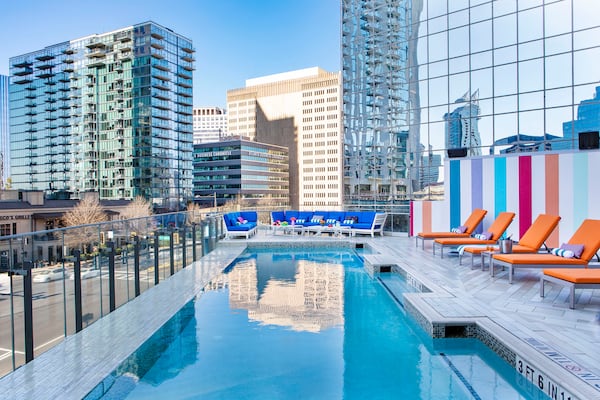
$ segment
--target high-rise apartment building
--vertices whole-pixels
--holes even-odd
[[[9,77],[5,75],[0,75],[0,189],[4,188],[8,177],[10,176],[10,147],[8,111],[8,99]]]
[[[227,111],[219,107],[195,107],[193,110],[193,122],[194,142],[195,144],[211,142],[216,142],[228,136],[228,131],[227,126],[228,122]]]
[[[326,209],[339,208],[342,203],[342,156],[340,74],[315,67],[246,80],[246,88],[228,90],[227,97],[229,124],[229,133],[265,143],[275,144],[289,148],[290,206],[296,209]]]
[[[151,21],[124,28],[60,43],[10,59],[10,117],[12,180],[14,189],[43,190],[50,196],[72,195],[79,198],[81,192],[96,191],[101,199],[130,199],[140,195],[159,206],[174,207],[192,196],[192,72],[194,68],[194,49],[190,40]]]
[[[415,177],[424,170],[417,164],[426,158],[417,155],[422,150],[446,159],[447,148],[453,141],[446,142],[447,116],[457,109],[455,101],[466,93],[477,93],[477,113],[463,109],[460,119],[469,130],[462,129],[461,146],[470,148],[472,155],[498,153],[516,141],[515,151],[578,149],[578,133],[584,130],[597,131],[596,98],[589,99],[596,89],[600,74],[596,66],[600,57],[600,9],[594,1],[562,0],[493,1],[489,0],[466,1],[398,0],[342,0],[342,65],[344,103],[345,179],[346,201],[388,199],[386,204],[401,198],[405,191],[408,198],[425,180]],[[464,146],[471,139],[476,139],[475,132],[479,133],[479,152],[475,140]],[[520,143],[537,137],[542,143]]]

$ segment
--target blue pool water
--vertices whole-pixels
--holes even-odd
[[[431,339],[405,315],[400,303],[401,292],[413,290],[396,274],[384,274],[380,279],[371,277],[364,271],[361,258],[352,250],[298,250],[272,251],[255,250],[242,256],[175,316],[87,398],[122,399],[166,398],[171,399],[528,399],[544,399],[544,395],[517,375],[512,368],[476,339]]]

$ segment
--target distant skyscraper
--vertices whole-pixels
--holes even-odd
[[[563,123],[563,134],[565,141],[561,146],[555,144],[551,145],[553,149],[562,148],[570,148],[572,144],[574,148],[578,148],[579,138],[579,132],[600,131],[600,86],[597,86],[592,99],[581,100],[577,108],[577,118],[576,120]]]
[[[423,6],[422,1],[400,0],[342,0],[342,49],[344,128],[344,185],[345,201],[349,203],[372,202],[378,198],[388,203],[394,200],[403,200],[414,190],[418,190],[419,180],[418,174],[421,157],[418,153],[420,140],[420,121],[417,52],[417,38],[419,30],[419,15]]]
[[[4,75],[0,75],[0,189],[5,187],[6,180],[10,175],[10,149],[9,126],[8,108],[9,109],[8,99],[9,77]]]
[[[12,179],[14,188],[44,191],[55,196],[71,193],[78,197],[81,192],[97,191],[101,199],[130,199],[140,195],[160,206],[171,207],[192,197],[192,72],[194,68],[193,46],[190,40],[153,22],[144,22],[130,27],[60,43],[10,59],[11,84],[10,97]]]
[[[200,143],[215,142],[228,136],[227,122],[227,114],[226,110],[216,107],[199,107],[193,109],[193,121],[194,143]]]
[[[481,155],[481,141],[478,126],[478,121],[480,117],[480,108],[478,103],[477,92],[470,95],[467,93],[461,98],[455,101],[456,104],[464,104],[454,109],[452,112],[444,114],[444,119],[446,123],[446,149],[466,148],[468,156]]]
[[[342,141],[341,132],[340,77],[339,73],[332,73],[315,67],[247,80],[245,88],[229,90],[227,96],[229,123],[229,133],[261,142],[287,147],[289,151],[290,201],[292,208],[311,209],[328,209],[339,208],[342,204]]]

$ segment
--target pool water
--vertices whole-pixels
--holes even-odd
[[[413,290],[396,274],[386,274],[379,279],[371,277],[364,271],[361,258],[352,250],[312,250],[308,251],[296,250],[256,250],[244,254],[134,354],[99,388],[91,393],[87,398],[132,399],[162,398],[175,399],[532,399],[545,399],[545,395],[526,381],[520,380],[518,374],[492,351],[475,339],[432,339],[405,314],[401,305],[401,291]]]

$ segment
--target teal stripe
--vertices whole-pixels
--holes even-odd
[[[573,201],[573,218],[574,228],[575,230],[588,215],[588,198],[587,196],[589,183],[588,178],[589,169],[588,171],[588,155],[582,152],[573,154],[573,178],[572,187],[575,194]],[[568,186],[566,183],[563,187]]]
[[[506,158],[502,157],[494,158],[494,207],[495,207],[493,215],[495,217],[499,213],[505,211],[507,206],[506,183]]]
[[[450,229],[461,225],[461,187],[460,164],[460,160],[450,160],[450,197],[449,195],[450,202]]]

